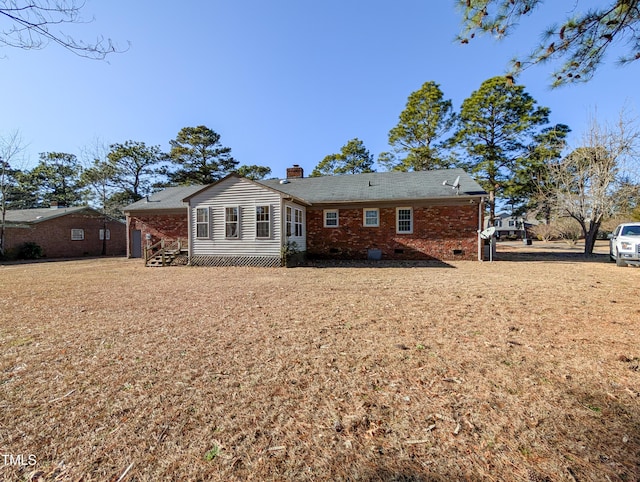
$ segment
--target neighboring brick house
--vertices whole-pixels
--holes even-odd
[[[126,252],[128,257],[140,258],[143,254],[144,247],[152,245],[163,239],[167,241],[174,241],[181,239],[187,241],[188,235],[187,207],[183,199],[195,192],[200,190],[205,186],[199,185],[192,186],[170,187],[127,206],[124,211],[126,217],[127,233]]]
[[[179,237],[188,237],[189,263],[195,265],[251,265],[274,266],[280,264],[284,249],[293,246],[309,258],[338,259],[439,260],[480,259],[483,254],[482,243],[478,234],[483,224],[484,200],[487,194],[470,176],[460,169],[413,172],[391,172],[305,178],[301,167],[288,168],[286,179],[253,181],[232,174],[211,185],[185,188],[170,188],[125,208],[129,230],[129,242],[145,242],[154,243],[163,238],[173,240]],[[461,179],[457,188],[450,187],[456,178]],[[189,189],[191,193],[180,199],[180,195]]]
[[[106,222],[106,241],[105,238],[105,218],[99,211],[86,206],[76,207],[62,207],[54,206],[50,208],[17,210],[7,210],[5,218],[5,252],[9,254],[16,254],[22,245],[28,242],[34,242],[42,248],[44,256],[48,258],[59,258],[93,256],[98,256],[102,254],[103,242],[106,243],[106,255],[113,256],[124,255],[126,251],[126,227],[124,223],[115,219],[108,218]]]

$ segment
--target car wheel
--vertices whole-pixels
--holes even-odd
[[[626,267],[627,265],[620,257],[619,252],[616,252],[616,265],[619,267]]]

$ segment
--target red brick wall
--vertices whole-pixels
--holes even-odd
[[[52,258],[92,256],[100,256],[102,252],[102,241],[99,235],[100,229],[103,229],[103,219],[100,214],[85,211],[70,214],[46,221],[31,225],[27,228],[14,228],[10,227],[6,229],[6,249],[15,251],[26,242],[33,242],[42,247],[45,257]],[[107,256],[126,255],[126,224],[116,221],[109,221],[107,227],[110,231],[110,237],[107,241]],[[84,240],[71,240],[71,229],[84,229]]]
[[[453,206],[413,206],[413,234],[396,234],[396,207],[380,208],[379,213],[380,223],[379,227],[363,227],[363,208],[339,209],[339,228],[324,228],[323,209],[307,209],[307,254],[312,257],[352,259],[367,259],[369,249],[381,249],[383,259],[395,259],[426,260],[430,259],[447,260],[463,259],[476,260],[478,251],[478,204],[468,204]]]
[[[129,220],[129,240],[132,240],[131,231],[136,230],[141,230],[142,247],[146,246],[148,242],[150,246],[163,239],[170,241],[174,241],[180,238],[186,241],[188,238],[188,228],[187,209],[181,212],[175,212],[167,214],[151,214],[131,213],[128,218]],[[147,241],[146,238],[147,233],[151,236],[151,240]]]

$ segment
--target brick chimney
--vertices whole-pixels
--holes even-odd
[[[296,178],[303,178],[304,176],[303,168],[298,165],[299,164],[294,164],[293,167],[287,168],[286,171],[286,175],[287,179]]]
[[[66,207],[64,202],[52,201],[50,203],[50,208],[53,209],[62,209]]]

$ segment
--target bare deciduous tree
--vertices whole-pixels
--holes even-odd
[[[4,137],[0,137],[0,255],[4,255],[5,237],[5,226],[7,206],[8,205],[11,192],[14,186],[14,181],[13,177],[14,169],[11,167],[24,148],[21,137],[18,130]]]
[[[604,219],[614,213],[617,196],[624,182],[637,173],[637,160],[634,160],[640,138],[640,133],[634,121],[628,118],[625,112],[621,112],[618,121],[613,125],[602,124],[593,117],[582,141],[582,145],[565,157],[550,164],[550,181],[547,191],[550,201],[554,204],[559,216],[568,216],[574,219],[580,224],[585,241],[585,256],[592,254],[599,229]]]
[[[55,43],[81,57],[101,60],[111,53],[122,51],[117,48],[111,40],[100,36],[93,42],[84,42],[55,29],[64,24],[75,24],[88,22],[82,18],[81,11],[85,5],[83,1],[71,0],[7,0],[0,2],[0,18],[5,21],[3,26],[0,30],[0,46],[8,46],[27,50],[43,48],[51,42]]]

